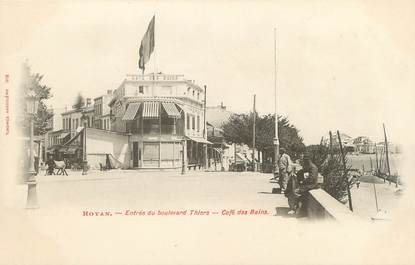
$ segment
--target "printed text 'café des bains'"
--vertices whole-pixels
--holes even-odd
[[[80,114],[73,110],[62,113],[62,119],[63,129],[57,143],[63,151],[59,153],[60,159],[75,155],[64,151],[78,146],[80,152],[86,149],[88,165],[92,168],[97,168],[110,162],[112,167],[131,168],[178,168],[182,166],[182,149],[184,144],[184,157],[187,165],[203,165],[205,150],[210,143],[206,140],[204,110],[205,91],[191,80],[187,80],[181,75],[160,74],[128,75],[118,88],[114,92],[94,99],[94,107],[86,105]],[[85,148],[83,148],[83,136],[85,132]],[[75,156],[82,157],[81,153]]]

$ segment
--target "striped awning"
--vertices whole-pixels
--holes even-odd
[[[134,120],[135,117],[138,111],[140,104],[140,102],[135,102],[137,103],[130,103],[128,106],[127,110],[126,110],[122,119],[123,120]]]
[[[180,118],[181,116],[179,111],[175,105],[174,103],[170,102],[163,102],[162,105],[169,117],[174,118]]]
[[[64,132],[66,133],[62,133],[58,138],[59,139],[63,139],[67,137],[67,136],[71,134],[68,132]]]
[[[143,110],[143,114],[142,117],[145,118],[158,118],[159,116],[159,102],[144,102]]]

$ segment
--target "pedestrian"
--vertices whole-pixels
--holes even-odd
[[[280,148],[280,151],[281,155],[279,161],[279,182],[281,193],[285,193],[285,192],[289,178],[289,174],[291,174],[293,165],[290,157],[287,153],[285,149],[286,148]]]
[[[299,183],[296,172],[294,166],[289,176],[289,178],[285,192],[285,196],[287,197],[290,210],[287,214],[291,215],[296,213],[299,205],[299,200],[301,196],[299,189]]]

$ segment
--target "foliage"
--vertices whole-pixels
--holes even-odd
[[[319,168],[319,172],[324,176],[324,190],[339,201],[345,204],[348,200],[347,193],[347,185],[349,185],[350,190],[356,182],[358,180],[352,177],[352,173],[350,170],[350,166],[347,159],[347,155],[345,153],[346,172],[346,176],[347,180],[346,182],[344,168],[342,160],[341,153],[337,150],[333,150],[331,155],[330,150],[327,146],[321,145],[311,145],[306,147],[306,152],[310,157],[311,161]]]
[[[53,113],[46,107],[45,102],[48,99],[52,97],[51,88],[45,85],[41,84],[42,80],[44,76],[37,73],[32,75],[30,67],[26,61],[22,66],[22,74],[21,81],[19,87],[19,91],[20,95],[22,95],[19,99],[19,106],[25,106],[21,109],[25,110],[20,113],[20,117],[18,122],[20,123],[24,132],[28,132],[30,123],[29,121],[30,117],[27,115],[26,108],[25,95],[31,91],[33,91],[39,100],[38,110],[34,118],[34,135],[41,135],[45,133],[49,128],[49,120],[53,117]]]
[[[224,132],[224,137],[227,142],[241,144],[245,144],[252,148],[253,124],[253,113],[247,114],[233,114],[228,121],[221,126]],[[303,138],[299,134],[299,130],[289,122],[288,118],[279,116],[278,119],[278,132],[280,144],[280,147],[284,147],[291,156],[295,158],[304,150]],[[255,136],[256,148],[260,151],[272,150],[275,127],[275,120],[274,115],[268,114],[269,115],[259,116],[256,113],[256,138]]]

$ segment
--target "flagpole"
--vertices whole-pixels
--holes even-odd
[[[154,74],[158,73],[157,72],[157,52],[155,42],[156,44],[155,39],[155,35],[156,37],[155,30],[155,13],[154,16],[154,55],[153,60],[154,58],[153,62],[154,66]],[[155,83],[155,78],[154,81]]]
[[[274,104],[275,110],[274,108],[275,116],[275,124],[274,145],[274,178],[276,178],[279,173],[279,166],[278,164],[279,160],[279,145],[278,128],[278,124],[277,103],[277,48],[276,44],[277,40],[276,29],[274,26]]]

